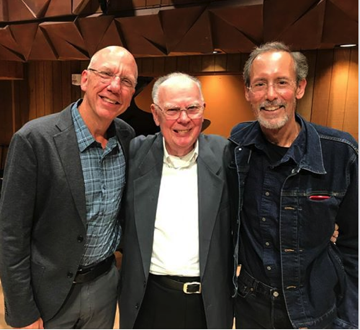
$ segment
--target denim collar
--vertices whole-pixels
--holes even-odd
[[[300,124],[302,129],[301,129],[300,133],[284,157],[281,162],[284,162],[290,159],[293,159],[300,169],[304,169],[317,174],[326,174],[323,162],[322,148],[319,135],[312,124],[304,120],[300,115],[296,114],[296,119]],[[240,146],[250,148],[255,147],[261,150],[264,150],[264,136],[257,121],[255,121],[245,126],[240,125],[239,129],[234,129],[229,139]]]

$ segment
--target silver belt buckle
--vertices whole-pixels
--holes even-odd
[[[201,283],[199,282],[187,282],[183,284],[183,292],[186,294],[200,294],[201,292]],[[192,292],[188,292],[188,286],[190,286],[191,285],[199,285],[199,287],[198,291]]]

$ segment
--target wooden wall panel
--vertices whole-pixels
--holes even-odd
[[[330,91],[332,75],[333,55],[333,50],[325,50],[317,52],[317,56],[315,72],[315,81],[312,108],[311,121],[318,124],[326,126],[327,125],[328,111],[329,107]]]
[[[348,85],[349,71],[349,65],[350,53],[348,50],[340,48],[334,51],[334,59],[329,100],[329,108],[327,122],[327,126],[342,130],[343,126],[344,116],[345,112],[345,108],[346,94]]]
[[[346,96],[345,103],[345,112],[344,116],[343,129],[351,134],[358,140],[358,124],[359,120],[358,101],[358,87],[359,89],[358,80],[358,49],[351,49],[350,58],[349,73],[349,77]]]

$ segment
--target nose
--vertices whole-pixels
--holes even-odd
[[[186,110],[182,109],[181,111],[180,109],[180,114],[178,120],[178,121],[187,122],[190,120],[190,119]]]
[[[113,92],[114,93],[118,93],[121,89],[121,82],[120,77],[114,77],[111,81],[107,88],[109,90]]]
[[[273,100],[277,98],[278,94],[273,84],[269,84],[267,87],[266,94],[266,98],[269,100]]]

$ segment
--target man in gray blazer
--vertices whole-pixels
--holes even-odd
[[[227,141],[219,136],[204,135],[200,134],[203,120],[204,102],[200,83],[196,78],[180,73],[173,73],[157,80],[153,88],[153,103],[151,107],[155,123],[160,127],[161,133],[147,137],[141,136],[134,139],[130,145],[129,170],[126,194],[122,271],[120,304],[121,318],[121,328],[231,328],[233,319],[231,279],[233,267],[228,188],[223,163],[230,159],[226,154]]]
[[[113,46],[100,50],[93,56],[87,69],[83,71],[81,81],[84,98],[70,105],[61,112],[31,121],[13,135],[8,154],[0,203],[0,270],[5,299],[5,317],[8,324],[14,327],[43,328],[112,328],[115,314],[119,275],[114,262],[114,253],[119,243],[121,232],[118,216],[124,185],[129,142],[134,135],[134,129],[116,117],[127,109],[135,90],[137,75],[137,66],[133,57],[125,48]]]

